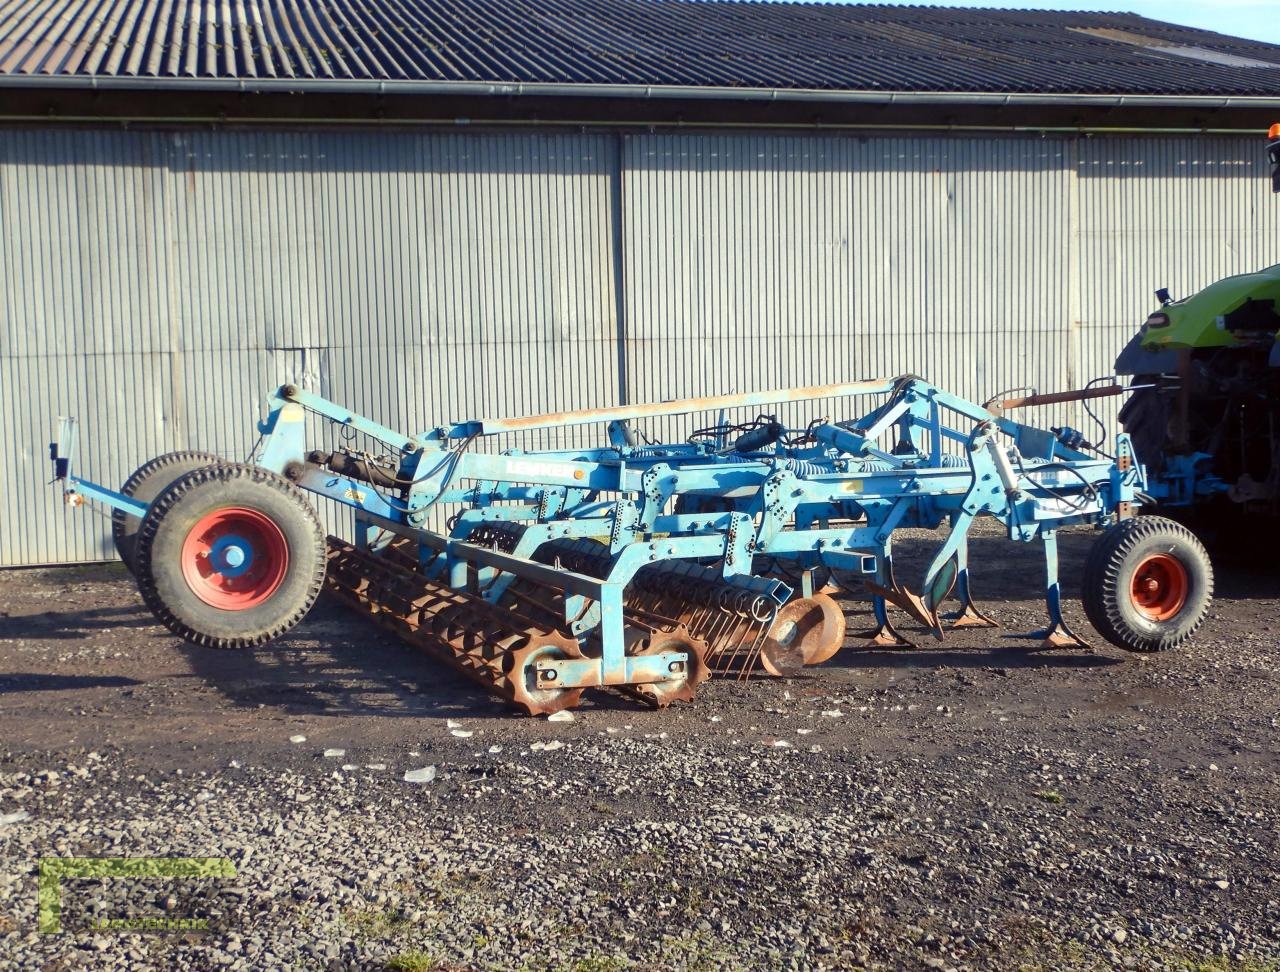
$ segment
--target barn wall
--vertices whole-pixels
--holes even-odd
[[[32,129],[0,131],[0,382],[8,418],[0,432],[0,565],[98,560],[112,555],[105,519],[64,511],[51,487],[45,449],[59,414],[76,414],[82,423],[81,472],[113,485],[149,456],[179,448],[204,448],[238,459],[250,453],[262,393],[284,381],[295,381],[398,428],[415,431],[447,421],[915,372],[973,398],[1011,387],[1065,388],[1105,373],[1163,284],[1181,296],[1226,273],[1246,271],[1280,260],[1280,208],[1270,199],[1259,141],[1218,137],[980,137],[735,134],[506,134],[298,132],[146,132]],[[794,408],[796,420],[848,409],[846,403],[815,403]],[[531,446],[569,443],[576,432],[525,440]],[[651,434],[684,435],[683,422],[651,427]],[[1088,421],[1069,409],[1044,421]]]

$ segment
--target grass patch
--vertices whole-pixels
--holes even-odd
[[[1263,960],[1247,956],[1239,960],[1224,956],[1205,959],[1199,959],[1188,961],[1184,967],[1189,972],[1279,972],[1280,964],[1273,960]]]
[[[418,949],[396,954],[385,963],[385,968],[391,972],[432,972],[439,968],[439,963],[435,957]]]
[[[380,937],[388,934],[406,930],[411,924],[401,911],[394,909],[382,909],[364,908],[362,909],[348,909],[343,916],[345,921],[357,936],[368,937]]]
[[[590,956],[576,960],[568,967],[570,972],[622,972],[627,968],[629,963],[624,959],[613,956]]]

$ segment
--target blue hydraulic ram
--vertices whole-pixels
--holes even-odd
[[[155,616],[182,638],[211,647],[248,648],[282,635],[302,619],[325,584],[341,599],[533,714],[576,705],[584,688],[608,686],[658,706],[689,697],[708,674],[786,673],[828,659],[845,643],[845,617],[831,594],[848,585],[870,592],[876,627],[866,634],[876,645],[910,647],[887,614],[892,603],[940,639],[947,626],[990,626],[970,597],[967,539],[976,518],[998,519],[1010,540],[1042,544],[1048,625],[1032,635],[1048,647],[1086,647],[1063,621],[1057,571],[1057,530],[1084,523],[1105,529],[1092,549],[1083,579],[1086,614],[1103,637],[1126,650],[1153,651],[1183,643],[1202,622],[1212,595],[1212,571],[1200,543],[1176,522],[1138,514],[1146,479],[1125,435],[1116,436],[1114,456],[1102,454],[1071,429],[1043,430],[1006,417],[1013,408],[1118,393],[1118,386],[975,405],[911,375],[897,378],[513,418],[470,420],[407,436],[289,384],[275,391],[252,462],[241,465],[198,451],[166,454],[141,466],[117,493],[72,475],[76,422],[65,418],[50,452],[69,505],[93,499],[112,507],[115,543]],[[472,448],[481,437],[582,425],[605,425],[605,440],[593,448],[492,453]],[[791,429],[771,415],[731,424],[722,410],[858,397],[875,398],[873,408],[841,421],[821,417]],[[895,577],[891,537],[901,527],[939,528],[950,527],[914,590]],[[675,443],[642,443],[637,421],[719,410],[722,420]],[[354,509],[355,543],[324,536],[308,491]],[[309,415],[337,426],[336,444],[319,451],[305,441]],[[425,526],[437,503],[458,507],[446,533]],[[959,609],[943,616],[943,602],[954,596]]]

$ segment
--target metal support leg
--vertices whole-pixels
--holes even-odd
[[[860,632],[857,636],[869,639],[870,644],[877,647],[909,649],[918,648],[916,644],[905,638],[893,625],[887,613],[887,603],[884,598],[878,595],[872,595],[872,608],[877,627],[868,631]]]
[[[608,685],[624,684],[628,681],[625,645],[623,597],[623,584],[607,583],[602,587],[600,600],[600,631],[602,646],[602,683]]]
[[[883,585],[867,582],[868,589],[872,595],[872,609],[876,624],[875,628],[857,633],[857,637],[869,639],[871,645],[876,647],[899,648],[914,648],[919,647],[903,636],[892,624],[887,611],[887,599],[878,591],[896,588],[891,554],[887,544],[878,557],[878,577],[883,578]]]
[[[968,540],[966,535],[964,539],[957,547],[956,554],[958,570],[953,594],[960,602],[960,610],[942,616],[949,622],[952,629],[976,628],[989,628],[998,627],[997,623],[978,610],[972,598],[968,562]],[[953,514],[952,523],[954,529],[956,518]]]
[[[1061,612],[1061,594],[1058,575],[1058,554],[1056,530],[1045,530],[1041,532],[1044,548],[1046,575],[1046,601],[1049,617],[1049,627],[1028,633],[1025,637],[1042,639],[1041,648],[1073,648],[1091,649],[1091,645],[1073,633],[1066,624]]]

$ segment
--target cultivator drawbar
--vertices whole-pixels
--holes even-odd
[[[1105,528],[1085,571],[1085,608],[1098,632],[1118,646],[1141,651],[1170,647],[1190,637],[1207,610],[1213,581],[1201,548],[1180,526],[1152,517],[1136,517],[1145,481],[1126,436],[1117,436],[1114,455],[1101,454],[1070,429],[1043,430],[1008,418],[1011,409],[1108,393],[1100,389],[977,405],[910,377],[505,419],[470,420],[406,436],[291,385],[275,392],[252,464],[228,463],[202,453],[174,453],[150,461],[117,493],[71,475],[76,423],[66,419],[51,453],[69,503],[99,500],[113,507],[116,544],[155,615],[177,634],[202,644],[231,648],[255,646],[283,634],[303,617],[323,585],[347,605],[531,714],[575,706],[586,688],[609,688],[656,706],[689,699],[708,676],[788,675],[828,660],[846,644],[846,620],[835,595],[847,587],[870,596],[876,626],[866,634],[872,645],[910,646],[888,614],[892,605],[939,638],[948,628],[990,624],[971,599],[968,560],[969,527],[982,516],[1001,522],[1010,541],[1042,544],[1048,624],[1034,636],[1048,647],[1085,646],[1064,622],[1057,576],[1057,530],[1082,523]],[[789,429],[772,415],[695,430],[684,442],[638,444],[634,423],[661,416],[865,396],[877,399],[869,410]],[[476,441],[512,433],[587,425],[605,425],[605,439],[594,447],[533,452],[480,450]],[[904,585],[894,571],[892,537],[901,527],[949,528],[917,586]],[[354,509],[355,541],[325,538],[308,491]],[[328,419],[341,433],[327,450],[308,447],[307,415]],[[441,503],[459,507],[446,533],[427,528],[428,515]]]

